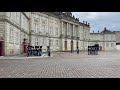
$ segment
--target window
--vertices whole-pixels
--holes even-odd
[[[39,18],[40,17],[36,14],[33,14],[34,18],[34,20],[38,20]]]
[[[19,44],[19,32],[16,32],[16,44]]]
[[[46,45],[46,39],[43,39],[43,46]]]
[[[38,38],[35,38],[35,46],[38,46]]]
[[[50,46],[53,46],[53,40],[50,40]]]
[[[34,23],[34,32],[37,33],[38,33],[38,28],[39,30],[38,23]]]
[[[58,35],[58,28],[56,26],[56,35]]]
[[[49,31],[51,37],[53,34],[53,27],[50,27],[50,33]]]
[[[20,23],[20,13],[18,11],[16,14],[16,21],[19,25]]]
[[[76,36],[76,27],[74,30],[74,36]]]
[[[10,35],[9,33],[10,37],[9,39],[10,43],[13,43],[14,38],[13,35],[13,28],[10,28]]]
[[[46,31],[46,22],[44,21],[42,21],[42,32],[45,33]]]
[[[58,46],[58,40],[56,40],[56,46]]]
[[[109,47],[109,43],[106,43],[106,47]]]
[[[44,16],[42,16],[42,20],[46,20],[47,18]]]
[[[115,46],[114,45],[114,43],[111,43],[111,47]]]

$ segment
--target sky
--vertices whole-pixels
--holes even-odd
[[[96,32],[100,31],[100,32],[104,30],[104,26],[105,27],[109,30],[114,31],[120,31],[120,12],[72,12],[72,13],[77,19],[78,17],[80,22],[87,21],[89,24],[90,22],[90,28],[91,26],[90,32],[94,32],[92,31]]]

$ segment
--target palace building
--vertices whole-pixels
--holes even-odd
[[[28,44],[34,46],[42,46],[43,53],[44,52],[46,52],[47,48],[47,46],[50,46],[51,51],[73,51],[77,49],[78,46],[79,50],[87,50],[88,45],[90,45],[99,44],[102,48],[102,50],[111,50],[115,49],[116,43],[116,36],[115,32],[112,32],[106,29],[102,32],[100,33],[90,33],[90,24],[86,21],[80,22],[79,18],[75,18],[75,16],[73,16],[71,12],[0,12],[0,56],[13,55],[19,54],[23,54],[26,50],[26,46],[28,46]]]
[[[105,27],[104,30],[101,32],[97,31],[99,32],[97,33],[92,32],[94,33],[90,33],[90,40],[89,44],[92,45],[98,44],[101,48],[101,50],[116,50],[116,36],[115,32],[113,32],[109,30],[108,31]]]
[[[50,46],[50,49],[53,51],[67,51],[76,50],[76,49],[78,46],[80,50],[84,50],[87,49],[90,27],[89,23],[85,22],[79,22],[79,19],[74,17],[71,12],[64,12],[66,13],[60,12],[0,12],[0,56],[8,55],[12,55],[21,54],[25,52],[24,50],[26,50],[26,46],[29,44],[33,46],[42,46],[43,52],[46,52],[47,46],[51,45]]]

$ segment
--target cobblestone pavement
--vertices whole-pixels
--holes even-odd
[[[74,52],[75,53],[63,52],[58,52],[53,54],[53,57],[37,58],[36,59],[30,58],[20,59],[22,60],[14,59],[15,60],[9,59],[3,60],[2,58],[0,61],[0,78],[120,78],[120,52],[116,51],[118,52],[113,51],[111,52],[107,52],[101,51],[103,52],[99,52],[99,55],[87,55],[87,52],[80,52],[80,54],[78,55]]]

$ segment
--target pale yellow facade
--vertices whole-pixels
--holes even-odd
[[[0,12],[0,35],[4,37],[5,45],[5,55],[11,55],[22,54],[24,49],[23,44],[24,39],[26,39],[29,44],[33,46],[42,46],[43,52],[46,52],[47,46],[51,45],[50,46],[51,51],[71,51],[71,48],[73,51],[77,49],[77,47],[81,50],[86,50],[88,45],[88,41],[90,33],[90,25],[89,27],[88,23],[81,23],[77,20],[71,16],[67,16],[70,18],[66,18],[65,15],[63,17],[58,15],[53,15],[52,13],[46,12]]]

